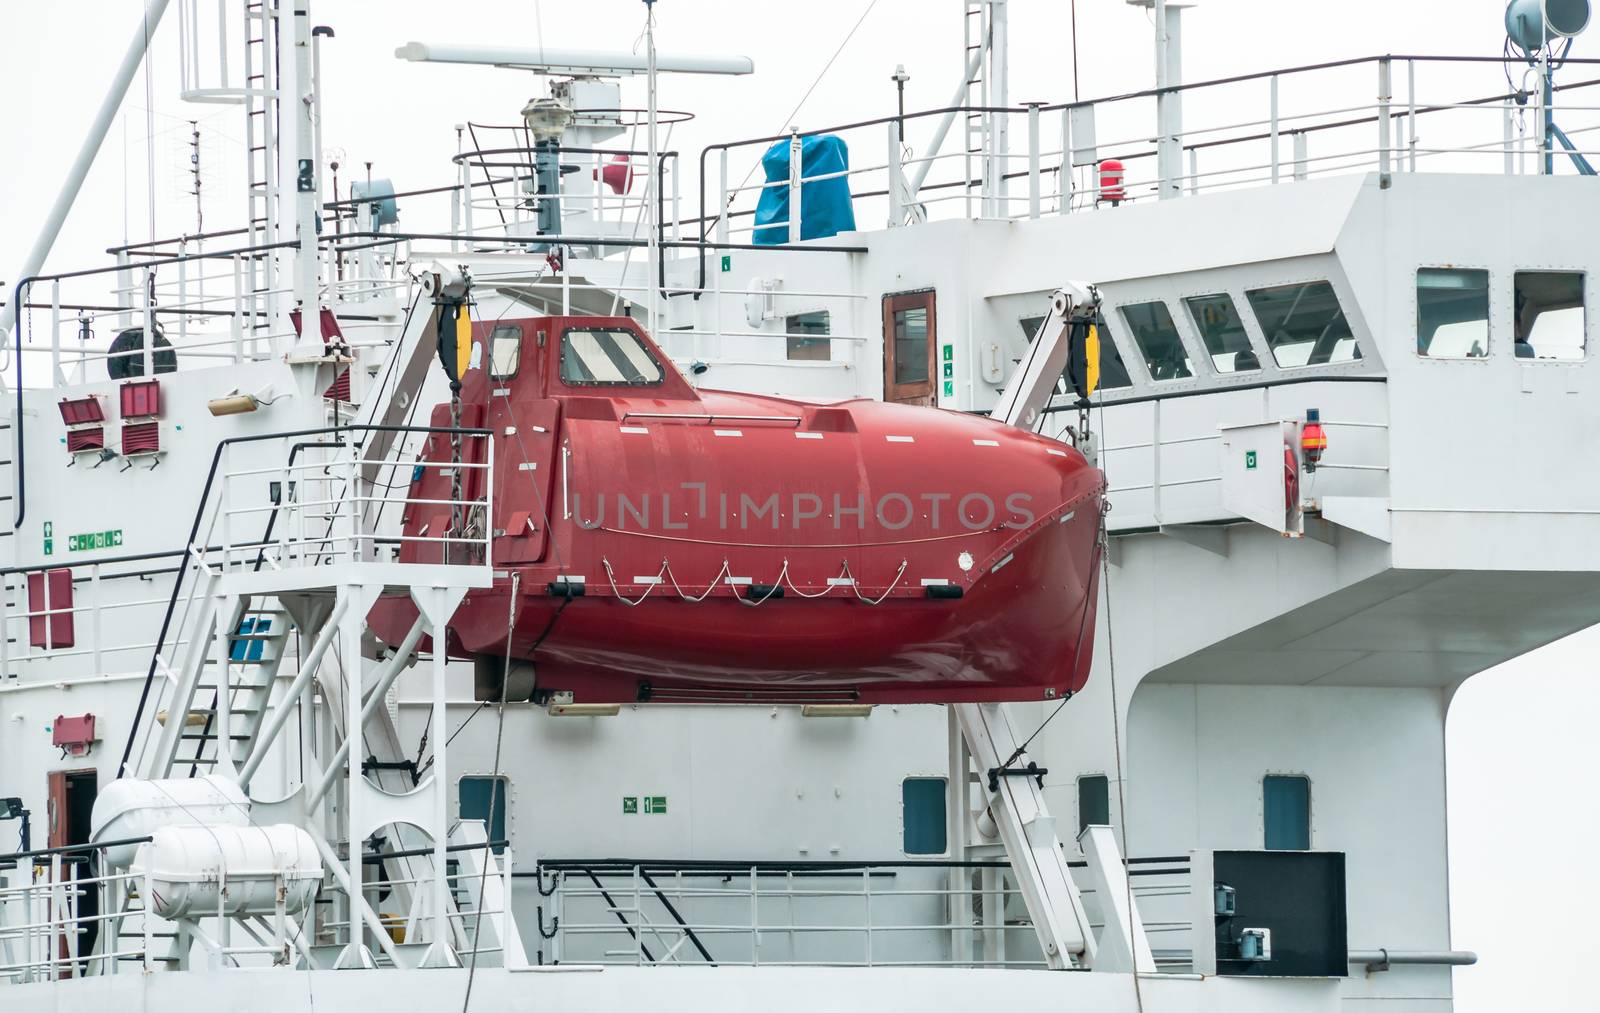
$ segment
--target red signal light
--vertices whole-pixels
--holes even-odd
[[[1307,418],[1301,429],[1301,456],[1307,473],[1313,472],[1328,446],[1327,436],[1320,421],[1320,409],[1313,408],[1307,410]]]
[[[1106,159],[1099,163],[1099,193],[1097,202],[1109,202],[1116,205],[1126,199],[1124,183],[1125,168],[1123,163],[1116,159]]]

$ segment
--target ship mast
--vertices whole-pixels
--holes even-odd
[[[647,266],[649,293],[647,308],[647,331],[654,337],[658,332],[661,256],[658,231],[657,198],[659,184],[658,117],[656,52],[654,38],[654,0],[643,0],[647,10],[645,33],[647,56],[647,147],[648,167],[646,175],[647,185],[645,194],[647,233]]]

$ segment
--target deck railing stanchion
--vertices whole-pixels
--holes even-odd
[[[66,380],[61,368],[60,328],[61,316],[60,279],[52,281],[51,296],[51,360],[53,383],[65,386]]]
[[[794,244],[802,239],[802,195],[803,185],[802,142],[797,128],[791,126],[789,147],[788,216],[788,241]]]
[[[1041,182],[1040,177],[1040,103],[1028,103],[1028,195],[1029,219],[1037,219],[1040,215]],[[1009,208],[1003,208],[1004,215],[1009,218]]]
[[[1504,174],[1509,176],[1515,174],[1514,146],[1513,142],[1514,132],[1514,108],[1513,100],[1508,97],[1502,103],[1502,135],[1504,158]]]
[[[887,125],[887,133],[888,139],[886,169],[889,212],[886,226],[892,228],[900,226],[903,222],[902,196],[903,192],[903,171],[901,163],[901,155],[902,143],[899,122],[892,120]]]
[[[1074,187],[1071,118],[1071,106],[1061,109],[1061,158],[1058,176],[1058,184],[1059,202],[1058,213],[1064,215],[1070,213]]]
[[[1279,77],[1273,74],[1270,78],[1270,150],[1271,180],[1274,185],[1280,181],[1280,165],[1279,144],[1280,134]]]
[[[1391,109],[1392,94],[1391,81],[1391,62],[1389,57],[1381,57],[1379,61],[1379,83],[1377,120],[1379,132],[1378,144],[1379,154],[1380,187],[1386,189],[1390,185],[1391,177],[1392,136]]]
[[[1407,135],[1407,171],[1416,172],[1417,144],[1416,115],[1416,69],[1414,60],[1407,59],[1408,88]]]

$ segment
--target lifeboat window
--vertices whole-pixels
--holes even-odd
[[[1132,382],[1122,356],[1103,315],[1097,315],[1096,321],[1100,342],[1100,369],[1098,390],[1106,390],[1130,387]],[[1027,341],[1031,343],[1037,335],[1039,328],[1045,319],[1044,315],[1021,318],[1019,324]],[[1063,380],[1070,389],[1070,382],[1063,373]]]
[[[1310,798],[1309,778],[1301,775],[1267,775],[1262,780],[1264,847],[1268,850],[1309,850],[1311,845]]]
[[[1248,290],[1246,296],[1277,365],[1284,368],[1359,360],[1361,353],[1331,284],[1325,280]]]
[[[1188,351],[1182,341],[1172,316],[1164,302],[1157,301],[1123,306],[1121,312],[1147,365],[1151,379],[1157,381],[1190,378],[1194,374]]]
[[[460,820],[482,820],[486,825],[487,839],[492,842],[507,840],[506,829],[507,796],[510,788],[509,779],[503,776],[462,776],[458,782],[458,807]],[[498,852],[503,851],[503,847],[494,849]]]
[[[1570,361],[1583,359],[1586,344],[1585,275],[1579,272],[1521,271],[1514,275],[1514,349],[1517,357]]]
[[[1186,298],[1185,304],[1216,371],[1222,374],[1260,370],[1260,361],[1251,343],[1233,299],[1226,293]]]
[[[902,786],[903,852],[908,855],[941,855],[947,852],[946,779],[942,777],[912,777],[904,779]]]
[[[1417,350],[1419,355],[1435,358],[1480,358],[1488,355],[1489,337],[1489,272],[1481,269],[1423,268],[1418,270],[1416,282],[1417,314]]]
[[[830,313],[824,310],[791,315],[786,318],[786,359],[793,361],[828,361],[831,357],[830,342]]]
[[[1109,786],[1108,776],[1103,775],[1085,775],[1077,779],[1078,799],[1079,833],[1091,825],[1110,825]]]
[[[565,384],[573,386],[646,386],[662,384],[664,377],[663,368],[635,334],[628,329],[569,329],[562,334],[560,353],[560,377]]]
[[[519,325],[503,324],[495,327],[491,333],[489,341],[490,349],[490,374],[493,379],[499,380],[513,378],[519,370],[522,329]]]

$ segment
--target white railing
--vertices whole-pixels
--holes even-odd
[[[147,873],[105,871],[103,863],[104,847],[83,846],[11,857],[9,871],[0,863],[0,985],[117,973],[128,962],[148,971],[152,966],[153,938],[169,935],[169,924],[148,915],[140,906],[130,906],[127,899],[151,896]]]
[[[434,430],[429,437],[452,443],[454,456],[425,463],[404,459],[370,460],[361,453],[360,430],[357,426],[348,437],[312,441],[292,436],[281,437],[281,453],[266,459],[252,447],[248,456],[237,456],[245,444],[224,444],[218,473],[219,491],[215,535],[221,549],[202,553],[202,564],[224,572],[327,565],[337,562],[414,562],[488,565],[493,535],[489,512],[493,477],[493,442],[483,430]],[[424,496],[412,491],[429,471],[450,479],[450,494]],[[441,530],[424,521],[414,534],[400,522],[405,518],[442,517],[449,523]]]
[[[207,954],[213,967],[324,966],[348,940],[347,919],[319,917],[313,910],[286,923],[266,916],[253,919],[205,915],[178,923],[147,912],[145,899],[154,896],[150,870],[136,862],[130,871],[106,871],[106,847],[147,843],[149,837],[0,857],[0,985],[118,974],[135,968],[145,973],[192,964],[196,954]],[[487,842],[451,845],[448,853],[462,864],[444,873],[454,908],[448,915],[452,946],[463,960],[487,958],[491,964],[522,963],[522,957],[506,960],[506,943],[517,938],[511,927],[512,858],[509,852],[471,868]],[[414,907],[411,916],[383,917],[383,924],[395,941],[424,942],[434,920]],[[432,870],[415,877],[396,877],[362,884],[362,893],[376,911],[381,890],[396,890],[408,895],[433,883]],[[331,876],[323,882],[316,905],[340,909],[349,901]],[[419,856],[427,870],[432,850],[368,855],[368,863],[396,863]],[[390,946],[379,946],[373,956],[380,967],[396,965]]]
[[[543,962],[627,965],[1045,967],[1007,862],[764,863],[580,861],[542,862],[539,868],[538,957]],[[1187,859],[1159,859],[1128,863],[1142,874],[1133,889],[1148,932],[1174,941],[1155,949],[1160,970],[1186,971],[1193,960],[1184,935],[1192,930],[1184,909],[1190,889]],[[1081,889],[1097,930],[1092,889]]]
[[[755,230],[752,208],[762,191],[784,189],[792,212],[802,208],[806,184],[847,178],[859,228],[933,218],[1023,219],[1088,210],[1109,203],[1171,198],[1214,190],[1285,183],[1348,172],[1445,172],[1533,174],[1567,171],[1575,162],[1546,129],[1546,111],[1556,115],[1580,157],[1600,153],[1579,141],[1600,130],[1600,105],[1582,99],[1600,92],[1600,61],[1568,61],[1548,106],[1538,80],[1518,61],[1418,56],[1383,56],[1245,75],[1168,90],[1185,104],[1184,129],[1165,139],[1155,127],[1158,92],[1148,91],[1074,103],[1006,108],[936,110],[806,131],[842,137],[854,157],[847,171],[791,176],[771,182],[733,177],[771,146],[793,142],[782,136],[713,145],[702,154],[701,185],[715,203],[703,206],[698,224],[714,227],[718,242],[748,240]],[[969,114],[988,125],[980,158],[946,141],[950,119]],[[1125,174],[1114,190],[1097,172],[1105,159],[1122,162]],[[789,243],[800,238],[800,212],[774,225]],[[996,148],[1000,136],[1024,139],[1021,150]],[[1162,158],[1163,149],[1180,153],[1182,158]]]

